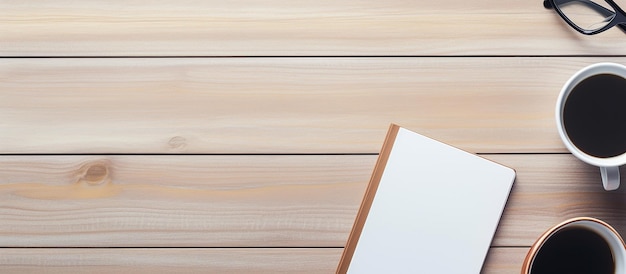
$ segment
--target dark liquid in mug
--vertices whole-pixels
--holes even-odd
[[[540,249],[536,255],[532,265],[531,274],[542,274],[569,273],[574,274],[578,273],[613,274],[615,270],[614,259],[608,243],[600,236],[594,232],[583,228],[566,228],[557,232],[548,239]]]
[[[626,79],[614,74],[598,74],[589,77],[579,83],[574,87],[566,100],[563,111],[563,120],[565,131],[574,145],[582,151],[590,155],[602,158],[612,157],[626,153]]]

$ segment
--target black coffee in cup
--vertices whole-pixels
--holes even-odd
[[[585,153],[600,158],[608,158],[626,153],[626,79],[614,74],[603,73],[590,76],[577,84],[568,96],[563,109],[563,122],[565,130],[572,143],[579,149]]]
[[[593,231],[583,227],[569,227],[560,230],[551,235],[536,254],[531,269],[531,274],[578,273],[613,274],[615,271],[615,266],[614,257],[609,244],[604,238]]]

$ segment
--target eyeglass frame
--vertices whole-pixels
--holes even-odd
[[[544,0],[543,4],[546,9],[553,9],[559,14],[561,18],[573,28],[579,32],[586,35],[593,35],[607,30],[617,25],[622,31],[626,32],[626,12],[622,9],[612,0],[604,0],[616,11],[612,11],[592,1],[588,0],[581,1],[581,2],[589,4],[589,8],[590,7],[601,14],[607,14],[607,12],[615,15],[606,25],[598,29],[594,30],[586,30],[582,28],[577,25],[564,14],[557,6],[554,2],[554,0]],[[573,1],[578,1],[576,0],[570,0]]]

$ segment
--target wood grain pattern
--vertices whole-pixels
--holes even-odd
[[[210,248],[160,248],[102,249],[98,248],[80,249],[69,248],[59,249],[48,249],[31,248],[27,249],[0,249],[0,270],[5,273],[147,273],[287,273],[334,273],[337,261],[341,253],[342,248],[232,248],[228,249]]]
[[[0,247],[165,247],[344,247],[376,159],[376,155],[240,156],[4,156],[0,159]],[[494,246],[529,246],[549,227],[571,217],[590,216],[606,220],[622,233],[626,232],[625,188],[612,192],[603,191],[598,170],[581,162],[569,154],[545,155],[489,155],[485,157],[517,169],[517,178],[493,242]]]
[[[329,246],[341,247],[346,241],[375,160],[373,156],[346,156],[64,156],[24,156],[2,157],[0,161],[0,247],[144,247],[148,246],[253,247],[276,246],[296,247]]]
[[[622,55],[626,53],[626,42],[621,31],[614,29],[600,35],[590,37],[579,34],[566,25],[553,10],[544,9],[540,0],[474,1],[379,1],[363,0],[355,1],[305,0],[283,1],[209,1],[187,0],[172,2],[121,1],[29,1],[7,0],[0,3],[0,56],[237,56],[422,55],[534,55]]]
[[[292,153],[377,153],[390,123],[395,123],[442,141],[473,152],[566,152],[556,130],[554,119],[554,106],[561,87],[576,71],[589,64],[602,61],[626,62],[624,58],[273,58],[145,59],[139,58],[89,59],[6,59],[0,65],[0,153]]]
[[[42,249],[38,248],[20,249],[10,249],[2,248],[0,252],[0,268],[3,272],[20,273],[130,273],[284,273],[334,273],[342,250],[341,248],[231,248],[227,249],[219,248],[128,248],[102,249],[98,248],[80,249],[69,248],[59,249]],[[484,267],[481,273],[485,274],[496,273],[518,273],[528,248],[491,248]]]
[[[519,274],[521,270],[524,259],[529,249],[529,248],[512,247],[508,247],[504,248],[500,247],[495,248],[491,247],[489,251],[481,272],[483,274]]]
[[[569,154],[562,155],[489,155],[488,158],[514,168],[517,172],[517,178],[492,244],[498,246],[529,246],[545,231],[552,226],[573,217],[586,216],[602,219],[615,227],[619,233],[626,235],[626,190],[624,186],[614,191],[604,191],[602,184],[599,169],[586,164]],[[626,181],[623,168],[621,182]]]

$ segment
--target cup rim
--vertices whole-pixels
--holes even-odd
[[[626,164],[626,152],[615,156],[603,158],[590,155],[584,152],[575,146],[565,131],[564,126],[563,115],[562,115],[566,100],[569,95],[575,86],[583,80],[593,75],[602,74],[604,73],[617,75],[625,79],[626,79],[626,66],[620,64],[608,62],[602,62],[589,65],[583,68],[570,77],[568,81],[563,86],[558,97],[556,105],[555,116],[559,135],[562,141],[570,152],[579,159],[589,164],[601,167],[620,166]]]
[[[557,232],[566,227],[576,223],[587,222],[597,224],[606,229],[614,236],[618,239],[618,243],[622,248],[622,256],[626,255],[626,244],[621,236],[617,230],[607,223],[601,220],[595,218],[589,217],[576,217],[564,221],[550,228],[541,235],[533,244],[529,250],[523,262],[522,267],[521,274],[529,274],[533,263],[537,253],[548,239]],[[613,255],[616,255],[614,251],[612,250]],[[616,262],[619,260],[615,260]],[[617,262],[616,265],[617,268]]]

